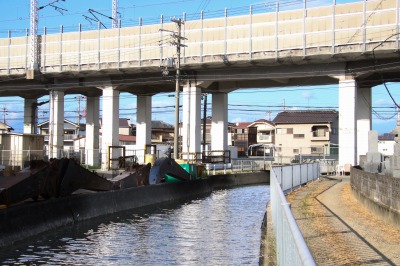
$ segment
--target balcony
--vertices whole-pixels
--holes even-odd
[[[323,132],[323,134],[318,132],[319,131],[314,131],[312,135],[312,139],[310,140],[315,141],[329,141],[329,133],[327,133]]]
[[[312,130],[312,141],[329,141],[329,132],[328,127],[313,127]]]
[[[270,135],[258,134],[257,137],[257,142],[259,143],[263,142],[261,143],[272,143],[272,136]]]
[[[78,135],[76,134],[64,134],[64,141],[72,141],[78,137]],[[45,135],[44,139],[45,141],[49,141],[49,135]]]

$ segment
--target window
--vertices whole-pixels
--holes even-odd
[[[327,132],[329,132],[329,128],[326,126],[313,126],[312,129],[313,137],[325,137]]]
[[[277,128],[276,131],[278,135],[281,135],[286,134],[287,130],[286,132],[286,128]]]
[[[241,134],[243,134],[243,132],[244,134],[243,129],[236,129],[236,133]]]
[[[303,134],[295,134],[294,133],[293,138],[298,139],[303,138],[306,136]]]
[[[260,131],[258,134],[258,139],[262,141],[270,141],[271,139],[271,132],[269,131]]]
[[[313,146],[315,147],[311,147],[311,153],[314,154],[323,154],[324,152],[324,147],[322,146]]]
[[[300,153],[299,152],[299,149],[293,149],[293,153],[296,154]]]
[[[246,135],[244,134],[237,134],[236,136],[236,140],[240,141],[241,140],[242,141],[247,140]]]
[[[313,132],[313,136],[316,137],[324,137],[326,132],[325,133],[325,129],[320,129],[322,128],[318,129]]]

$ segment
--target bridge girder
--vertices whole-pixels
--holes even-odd
[[[303,86],[337,84],[339,79],[344,76],[351,76],[356,79],[358,84],[365,86],[375,86],[387,81],[398,81],[400,77],[399,73],[400,67],[400,57],[388,59],[375,59],[369,55],[363,61],[338,62],[318,64],[278,64],[274,66],[264,66],[250,63],[239,65],[226,66],[219,68],[203,68],[191,69],[187,67],[182,71],[182,81],[194,81],[205,92],[228,92],[243,88],[255,88],[278,87]],[[160,69],[146,68],[146,71],[139,72],[133,71],[119,71],[83,72],[79,75],[64,74],[60,73],[58,75],[42,73],[39,79],[30,80],[20,77],[13,77],[8,80],[3,78],[0,87],[0,96],[40,97],[48,94],[49,89],[64,90],[66,94],[80,94],[88,96],[101,96],[101,87],[107,85],[114,86],[117,90],[134,94],[144,94],[151,95],[166,92],[173,92],[175,88],[175,75],[173,71],[167,76],[162,76]]]

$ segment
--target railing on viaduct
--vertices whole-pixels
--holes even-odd
[[[182,50],[182,64],[221,63],[229,63],[233,61],[274,60],[285,57],[299,57],[341,54],[363,53],[381,50],[399,50],[399,0],[365,0],[360,2],[318,7],[307,7],[305,3],[303,8],[294,10],[280,10],[279,4],[269,6],[256,4],[257,10],[251,8],[247,15],[229,16],[227,11],[218,18],[204,19],[202,12],[200,19],[185,22],[182,36],[188,39],[183,42],[185,46]],[[174,23],[165,23],[162,18],[159,24],[144,25],[140,22],[138,26],[109,29],[102,29],[86,31],[64,32],[62,26],[59,33],[48,34],[46,28],[38,38],[38,56],[39,70],[43,73],[52,73],[56,72],[144,67],[159,67],[166,58],[174,58],[176,49],[169,45],[170,33],[161,30],[176,31]],[[0,39],[0,75],[24,75],[29,65],[29,39],[27,31],[26,36],[4,38]]]

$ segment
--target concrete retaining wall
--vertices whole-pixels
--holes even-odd
[[[391,223],[400,228],[400,179],[389,176],[366,172],[356,168],[351,168],[351,184],[353,195],[366,207],[384,220]]]
[[[198,180],[190,182],[184,182],[172,183],[148,186],[115,191],[80,194],[69,197],[53,199],[45,201],[28,203],[0,210],[0,247],[13,244],[18,241],[64,226],[68,226],[78,222],[101,216],[118,212],[170,202],[193,198],[210,194],[213,190],[229,188],[243,185],[247,185],[269,183],[269,171],[264,172],[214,176],[207,179]]]

